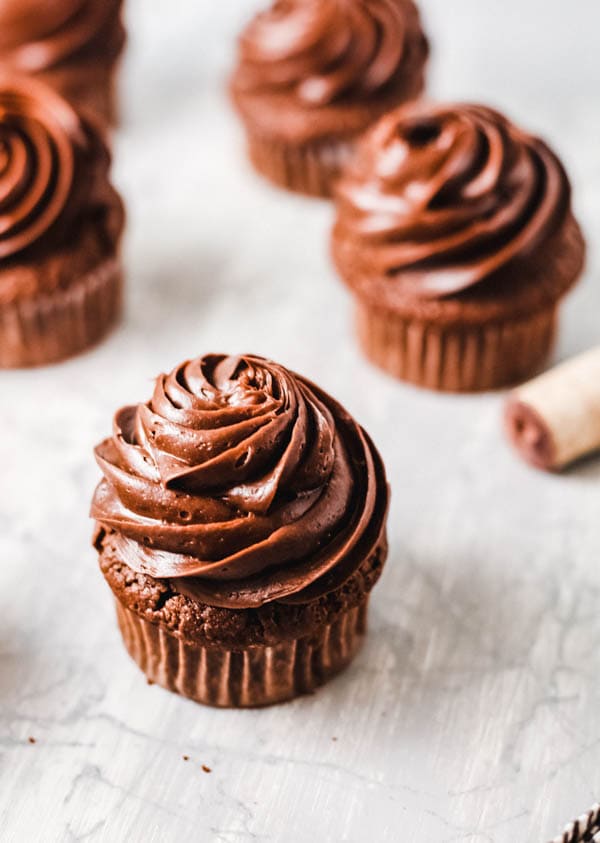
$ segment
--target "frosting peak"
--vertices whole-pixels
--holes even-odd
[[[561,163],[544,142],[517,128],[498,112],[479,105],[432,106],[421,105],[403,108],[383,118],[366,137],[355,162],[338,185],[338,218],[334,237],[339,241],[355,244],[357,264],[367,269],[370,275],[385,277],[404,294],[433,298],[457,293],[485,280],[517,258],[526,257],[556,231],[566,218],[570,204],[570,184]]]
[[[415,60],[412,55],[417,45],[425,61],[429,48],[421,29],[418,12],[412,0],[277,0],[271,8],[256,17],[249,25],[240,40],[240,67],[237,75],[238,87],[249,92],[266,91],[293,93],[302,104],[316,107],[329,105],[350,96],[368,98],[387,88],[404,71],[405,63]]]
[[[104,527],[114,531],[120,554],[131,568],[155,577],[175,578],[181,586],[209,604],[245,608],[284,598],[299,598],[314,584],[325,592],[351,575],[380,540],[387,507],[387,488],[379,455],[364,432],[335,401],[307,381],[275,363],[254,356],[232,357],[209,355],[184,364],[158,379],[150,402],[121,409],[115,416],[113,435],[96,448],[96,457],[104,476],[95,494],[91,515]]]

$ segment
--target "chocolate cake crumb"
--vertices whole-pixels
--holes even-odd
[[[187,755],[183,755],[182,757],[184,761],[189,761],[190,757]]]
[[[36,743],[36,739],[35,738],[30,736],[29,738],[28,736],[28,741],[30,744],[34,744]]]
[[[206,773],[211,773],[212,771],[212,769],[207,766],[204,763],[202,766],[202,770]]]
[[[253,646],[267,646],[311,635],[318,631],[327,617],[331,621],[360,604],[379,579],[387,553],[387,544],[384,537],[349,579],[330,592],[305,604],[269,603],[257,609],[236,610],[210,606],[172,590],[168,580],[152,578],[135,572],[119,559],[112,546],[110,533],[101,530],[96,544],[100,554],[100,567],[117,600],[127,608],[146,620],[161,626],[185,641],[206,646],[243,649]],[[168,594],[168,602],[163,598]]]

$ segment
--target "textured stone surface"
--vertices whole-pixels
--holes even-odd
[[[326,232],[332,215],[329,206],[278,193],[254,178],[242,157],[237,124],[228,112],[220,81],[233,34],[254,1],[175,0],[166,5],[130,0],[132,35],[126,69],[125,122],[117,137],[116,177],[130,208],[128,317],[123,327],[96,351],[55,369],[0,374],[0,820],[2,841],[289,841],[541,843],[596,801],[600,790],[600,461],[591,462],[560,478],[538,474],[518,461],[500,436],[501,395],[446,397],[398,385],[362,361],[351,336],[349,300],[328,265]],[[207,710],[146,683],[121,644],[108,591],[97,568],[86,511],[97,475],[91,446],[108,432],[116,405],[148,396],[153,375],[207,349],[265,353],[312,377],[354,411],[382,449],[393,485],[389,564],[372,600],[370,638],[349,670],[314,696],[269,711]],[[576,205],[588,234],[600,237],[600,66],[596,57],[600,10],[595,0],[510,0],[500,8],[474,0],[427,0],[423,4],[435,51],[433,89],[437,95],[486,99],[546,134],[564,157],[576,185]],[[600,342],[600,263],[595,243],[584,282],[565,308],[558,359]]]

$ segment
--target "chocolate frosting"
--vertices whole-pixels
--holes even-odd
[[[383,118],[365,138],[354,163],[338,185],[338,216],[333,238],[355,252],[357,268],[366,276],[385,279],[402,295],[426,298],[439,298],[458,293],[489,279],[517,259],[528,257],[559,230],[570,210],[570,184],[561,163],[543,141],[518,129],[497,111],[478,105],[422,105],[405,107]]]
[[[411,0],[278,0],[271,8],[254,18],[240,38],[238,69],[235,82],[237,88],[246,92],[289,93],[306,106],[322,107],[352,98],[369,99],[388,89],[410,67],[412,73],[415,51],[419,52],[421,65],[427,57],[428,45],[421,29],[418,11]]]
[[[121,0],[48,0],[44,3],[37,0],[3,0],[0,4],[0,53],[3,64],[24,72],[37,72],[49,69],[81,53],[97,46],[99,51],[117,54],[123,45],[124,32],[120,18]]]
[[[90,124],[82,120],[68,103],[44,84],[25,78],[2,75],[0,79],[0,261],[6,261],[17,256],[23,261],[25,251],[53,248],[74,237],[79,225],[91,218],[102,223],[109,247],[114,251],[123,226],[123,209],[120,199],[108,182],[109,155],[97,132]]]
[[[123,561],[136,571],[158,578],[171,578],[177,589],[211,605],[233,608],[254,608],[277,599],[303,603],[342,585],[383,539],[388,493],[382,461],[368,436],[340,405],[308,381],[270,361],[254,356],[209,355],[184,364],[158,379],[150,402],[123,408],[115,416],[112,437],[99,444],[95,454],[104,477],[96,490],[91,513],[103,528],[114,531],[111,541]]]

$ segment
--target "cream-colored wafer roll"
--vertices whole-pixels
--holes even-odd
[[[526,460],[537,467],[547,470],[560,470],[581,457],[600,449],[600,346],[570,360],[517,389],[510,395],[506,405],[505,418],[506,430],[511,441]]]

